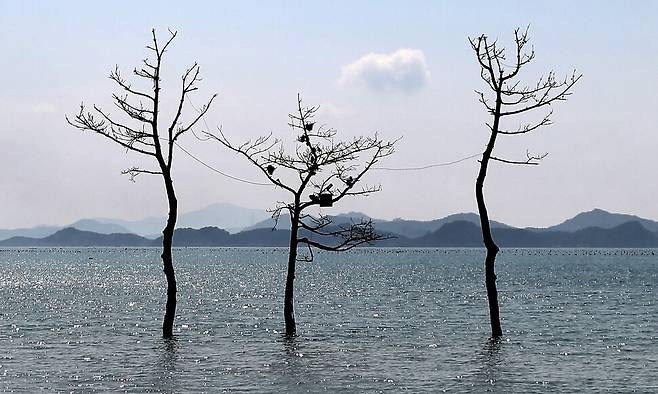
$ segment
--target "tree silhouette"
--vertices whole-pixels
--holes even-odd
[[[517,129],[506,130],[501,128],[501,121],[515,115],[523,115],[566,99],[571,95],[571,89],[583,75],[575,72],[561,80],[557,80],[552,70],[545,77],[541,77],[535,85],[523,85],[517,78],[519,72],[535,58],[534,49],[526,50],[528,39],[528,28],[524,31],[515,30],[515,50],[511,65],[506,64],[505,49],[497,46],[497,42],[489,43],[486,36],[482,35],[474,39],[469,38],[470,44],[475,53],[481,70],[480,75],[493,95],[493,104],[484,92],[476,91],[480,100],[492,117],[492,123],[487,123],[490,133],[489,140],[483,153],[475,186],[476,199],[480,218],[483,241],[487,251],[485,259],[485,279],[488,298],[492,337],[501,337],[502,333],[500,322],[495,270],[494,271],[495,259],[499,249],[492,236],[487,209],[484,201],[483,188],[488,166],[491,160],[509,164],[535,165],[547,155],[534,155],[526,151],[526,158],[521,160],[509,160],[492,155],[497,137],[501,134],[505,136],[526,134],[551,124],[552,110],[548,111],[541,119],[532,123],[521,124]]]
[[[90,112],[82,103],[79,113],[72,119],[66,118],[69,124],[81,130],[94,132],[109,139],[127,150],[151,157],[157,162],[157,169],[148,169],[132,167],[123,171],[133,181],[139,174],[153,174],[162,176],[164,183],[169,209],[166,225],[163,231],[163,251],[161,256],[167,283],[167,293],[165,313],[162,329],[164,338],[171,338],[173,334],[173,325],[175,316],[177,287],[172,257],[172,243],[177,217],[177,200],[171,173],[174,148],[178,139],[187,132],[205,115],[216,95],[211,96],[207,103],[186,124],[181,119],[185,100],[189,94],[197,90],[197,83],[201,80],[199,76],[200,68],[196,62],[182,75],[181,93],[171,122],[165,124],[165,129],[161,130],[161,79],[161,68],[163,56],[178,33],[170,30],[170,38],[160,47],[154,28],[152,34],[152,44],[147,47],[153,56],[142,61],[142,66],[133,69],[133,74],[152,83],[152,91],[139,91],[123,78],[117,66],[108,77],[117,84],[121,93],[113,93],[113,102],[124,115],[125,121],[94,105]]]
[[[352,221],[348,224],[336,224],[330,216],[320,214],[316,217],[307,212],[310,208],[332,206],[347,196],[365,196],[380,190],[380,186],[364,186],[358,190],[354,188],[378,160],[393,153],[394,142],[384,142],[376,134],[372,137],[358,137],[346,142],[336,140],[336,130],[316,125],[314,118],[319,107],[303,107],[301,98],[298,94],[297,112],[289,115],[289,126],[298,134],[293,152],[285,151],[283,142],[268,135],[236,146],[229,142],[220,129],[218,135],[207,133],[210,138],[214,139],[233,151],[243,156],[253,165],[260,169],[272,184],[290,193],[292,201],[279,203],[270,212],[277,223],[283,210],[289,214],[291,221],[291,229],[284,301],[284,314],[286,334],[292,337],[296,332],[293,298],[296,261],[313,261],[313,248],[329,251],[345,251],[363,244],[368,244],[386,237],[374,231],[371,220]],[[298,256],[298,248],[300,244],[308,246],[308,255]],[[360,158],[365,155],[369,158],[359,165]]]

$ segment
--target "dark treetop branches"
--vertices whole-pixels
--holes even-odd
[[[572,94],[571,90],[583,75],[574,71],[563,79],[557,79],[553,71],[542,77],[533,85],[524,85],[516,78],[521,70],[535,58],[534,48],[527,49],[528,40],[528,27],[524,30],[516,29],[514,33],[515,41],[515,49],[511,59],[508,59],[504,48],[498,46],[497,41],[490,42],[486,36],[482,35],[474,39],[469,39],[470,44],[475,53],[481,69],[480,76],[495,96],[491,100],[483,91],[476,91],[480,102],[494,118],[494,124],[486,123],[490,130],[496,135],[514,135],[525,134],[551,124],[552,109],[548,110],[540,120],[532,123],[522,123],[515,129],[508,130],[502,129],[496,119],[501,120],[511,116],[525,114],[535,110],[550,106],[555,102],[564,101]],[[513,164],[535,165],[547,155],[532,155],[526,151],[526,159],[520,160],[509,160],[491,156],[492,160]],[[507,61],[513,62],[510,66]]]
[[[181,121],[184,103],[187,96],[198,89],[196,85],[201,79],[199,75],[200,67],[196,62],[184,72],[181,78],[181,88],[176,110],[172,120],[163,129],[160,123],[161,83],[160,73],[163,56],[176,36],[176,32],[169,31],[170,36],[163,46],[159,44],[154,30],[152,30],[152,44],[146,47],[152,52],[152,57],[142,60],[141,66],[133,68],[132,74],[139,78],[145,79],[151,83],[152,91],[142,91],[135,88],[122,76],[117,65],[108,77],[119,87],[119,93],[112,93],[114,104],[124,115],[122,119],[94,105],[90,111],[81,103],[80,112],[72,119],[66,118],[69,124],[79,129],[97,133],[115,142],[128,150],[153,157],[158,161],[159,170],[151,170],[132,167],[122,172],[130,175],[133,180],[138,174],[159,174],[171,170],[174,144],[180,136],[190,130],[205,115],[216,96],[216,93],[203,105],[196,116],[186,124]]]
[[[330,217],[323,215],[315,217],[303,211],[313,206],[330,206],[348,196],[363,196],[379,191],[380,186],[370,186],[356,187],[363,177],[380,159],[393,153],[394,142],[383,142],[376,134],[371,137],[360,136],[348,141],[337,141],[336,130],[315,123],[314,118],[319,108],[318,106],[304,107],[298,94],[297,112],[289,115],[289,125],[297,136],[294,150],[286,150],[282,141],[274,138],[270,134],[236,146],[227,139],[220,129],[218,135],[206,134],[245,158],[262,171],[272,184],[291,193],[293,202],[279,202],[273,210],[273,216],[277,221],[283,210],[288,212],[293,220],[298,219],[299,227],[319,238],[299,237],[298,242],[324,250],[341,251],[385,238],[373,231],[371,220],[365,220],[346,226],[334,226]],[[340,240],[329,244],[319,241],[320,238]],[[361,164],[360,160],[362,156],[368,157]]]

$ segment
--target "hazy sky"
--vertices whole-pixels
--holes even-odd
[[[119,171],[145,161],[100,137],[75,130],[66,124],[64,115],[76,113],[82,100],[111,109],[110,97],[115,88],[106,75],[117,64],[126,74],[145,57],[153,26],[164,38],[168,27],[180,33],[163,61],[164,95],[173,101],[178,93],[178,78],[185,68],[197,60],[204,79],[192,99],[197,105],[214,92],[220,94],[206,119],[211,128],[221,124],[227,136],[237,142],[272,131],[276,136],[291,137],[286,114],[295,109],[297,91],[302,93],[306,103],[323,106],[318,121],[334,127],[345,137],[376,132],[388,140],[403,136],[396,153],[380,164],[384,167],[415,166],[455,160],[482,151],[488,137],[487,116],[472,90],[483,89],[477,63],[466,38],[484,33],[511,48],[514,27],[529,25],[537,58],[521,77],[530,83],[549,68],[564,76],[575,68],[584,74],[569,101],[555,105],[554,125],[527,136],[499,138],[496,155],[512,158],[524,157],[526,150],[550,154],[538,167],[514,166],[492,163],[485,189],[491,218],[519,226],[550,225],[576,213],[596,207],[658,219],[658,154],[658,1],[447,2],[431,1],[314,2],[16,1],[0,0],[0,228],[67,223],[83,217],[111,217],[137,219],[167,212],[161,178],[142,176],[133,184]],[[371,172],[368,183],[382,183],[383,191],[368,198],[350,200],[328,212],[359,210],[375,217],[430,219],[458,212],[475,211],[474,184],[478,163],[474,159],[452,166],[416,172]],[[174,179],[182,211],[190,211],[215,202],[230,202],[249,207],[266,209],[285,196],[272,188],[241,184],[209,171],[179,151],[175,159]],[[216,143],[196,141],[190,134],[180,143],[206,162],[236,176],[263,182],[258,172]]]

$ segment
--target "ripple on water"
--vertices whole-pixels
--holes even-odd
[[[658,272],[654,249],[504,249],[497,262],[504,337],[498,341],[488,340],[486,300],[482,282],[482,251],[477,249],[359,249],[345,254],[319,253],[313,263],[299,263],[296,285],[296,313],[299,335],[291,340],[282,335],[281,288],[285,278],[286,250],[271,248],[183,248],[174,250],[180,291],[175,340],[164,341],[159,335],[164,284],[158,249],[87,248],[0,249],[0,348],[0,389],[8,391],[25,389],[59,391],[247,391],[272,392],[295,391],[463,391],[530,392],[595,390],[614,391],[636,388],[640,391],[656,391],[653,373],[658,365],[656,287]]]

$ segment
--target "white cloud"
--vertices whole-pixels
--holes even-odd
[[[349,111],[347,108],[337,105],[329,101],[320,104],[319,114],[330,117],[337,118],[347,114]]]
[[[364,56],[352,63],[342,67],[339,82],[344,85],[351,84],[364,85],[373,90],[382,91],[398,91],[411,92],[419,89],[430,82],[430,74],[424,53],[420,50],[416,49],[403,48],[391,53],[371,53]]]

